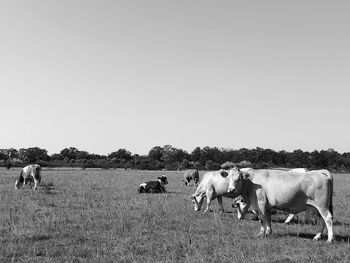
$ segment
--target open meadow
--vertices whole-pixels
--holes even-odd
[[[195,212],[189,196],[195,192],[195,187],[185,185],[181,180],[183,175],[182,171],[160,171],[77,169],[42,169],[42,182],[36,191],[28,189],[14,190],[14,182],[20,172],[19,167],[8,170],[0,167],[0,262],[350,262],[350,174],[334,174],[334,221],[335,243],[327,244],[325,236],[320,242],[313,241],[317,226],[304,221],[303,212],[289,225],[282,224],[288,214],[278,212],[273,215],[273,235],[267,238],[255,238],[261,226],[259,222],[251,220],[253,215],[248,214],[246,220],[238,220],[236,212],[231,206],[231,199],[224,199],[224,214]],[[137,187],[142,182],[156,179],[161,174],[168,176],[167,194],[137,194]],[[212,206],[215,212],[219,208],[215,199]]]

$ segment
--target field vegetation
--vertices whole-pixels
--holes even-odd
[[[42,183],[36,191],[30,189],[14,190],[14,182],[19,173],[19,168],[6,169],[0,167],[0,262],[350,262],[350,215],[349,204],[350,174],[335,174],[334,199],[334,228],[336,241],[329,245],[325,238],[317,242],[312,240],[317,228],[300,213],[290,226],[282,224],[287,215],[279,212],[273,215],[273,235],[267,238],[257,238],[259,222],[251,220],[253,215],[248,215],[246,220],[239,220],[228,199],[224,199],[225,213],[217,214],[218,207],[216,199],[213,203],[214,212],[209,213],[195,212],[189,197],[195,191],[194,187],[183,185],[181,171],[149,171],[110,169],[43,169]],[[137,187],[142,182],[155,179],[163,173],[168,177],[167,194],[137,194]]]

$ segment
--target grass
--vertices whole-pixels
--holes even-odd
[[[350,217],[349,204],[350,174],[336,174],[334,192],[334,229],[337,242],[327,245],[325,236],[319,243],[311,240],[316,232],[316,226],[305,222],[301,213],[293,224],[287,226],[282,224],[287,215],[279,212],[273,216],[273,235],[267,238],[256,238],[259,228],[259,222],[251,220],[251,215],[243,221],[237,219],[235,211],[231,208],[229,199],[223,199],[226,212],[222,214],[195,212],[189,197],[196,189],[182,184],[182,172],[106,170],[66,170],[43,169],[42,183],[36,191],[27,188],[23,190],[14,190],[14,182],[20,169],[0,170],[0,262],[243,262],[350,262]],[[157,178],[161,173],[169,177],[168,194],[137,194],[137,188],[140,183]],[[211,207],[217,211],[218,205],[216,199]]]

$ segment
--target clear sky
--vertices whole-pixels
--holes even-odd
[[[63,0],[1,0],[0,5],[0,148],[18,148],[39,147],[48,150],[49,154],[57,153],[66,147],[75,147],[90,153],[107,154],[124,147],[133,153],[147,154],[152,147],[168,144],[191,152],[195,147],[252,148],[258,147],[292,151],[296,149],[311,151],[332,148],[339,152],[350,152],[350,1],[274,1],[138,0],[113,1]]]

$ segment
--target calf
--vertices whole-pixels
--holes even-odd
[[[157,178],[159,179],[156,181],[150,181],[140,184],[140,186],[138,188],[138,192],[141,193],[166,193],[165,185],[168,184],[168,181],[166,176],[163,175]]]

